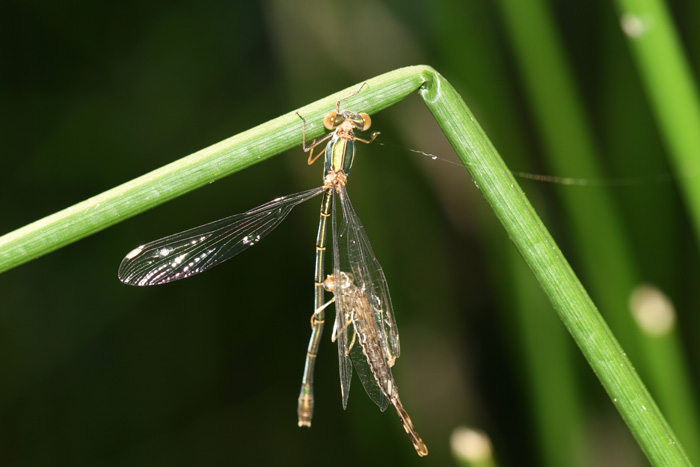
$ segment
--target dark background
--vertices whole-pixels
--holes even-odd
[[[318,217],[318,199],[300,206],[260,246],[201,276],[160,287],[139,289],[120,284],[115,275],[123,255],[141,243],[259,205],[273,198],[320,185],[321,165],[308,167],[302,149],[290,151],[6,273],[0,277],[0,464],[10,466],[107,465],[450,465],[449,436],[457,425],[487,431],[501,465],[544,465],[536,441],[537,414],[528,395],[529,372],[517,336],[518,324],[504,304],[512,293],[501,257],[513,249],[463,168],[416,154],[411,148],[454,161],[456,156],[416,95],[373,117],[382,144],[361,145],[348,190],[386,273],[401,334],[402,356],[393,371],[406,407],[432,454],[419,462],[392,408],[382,415],[355,380],[347,412],[340,404],[336,350],[325,333],[316,372],[316,412],[311,430],[296,426],[296,406],[312,311],[313,254]],[[461,93],[511,168],[549,173],[540,157],[541,145],[496,2],[483,1],[231,2],[211,0],[200,2],[5,2],[0,9],[0,139],[1,143],[0,234],[15,229],[338,90],[402,66],[428,63],[444,75]],[[668,170],[638,78],[609,2],[549,2],[606,162],[623,146],[616,138],[641,138],[654,175]],[[697,251],[673,183],[616,188],[613,193],[630,216],[630,243],[639,259],[641,276],[669,293],[686,323],[685,338],[697,328],[697,301],[690,292],[697,277]],[[567,339],[552,353],[567,352],[585,414],[575,441],[586,457],[572,450],[572,465],[646,465],[643,455],[587,365]],[[600,65],[611,47],[631,90],[614,128],[605,127]],[[524,190],[533,197],[567,256],[571,252],[570,229],[560,221],[557,191],[574,188],[522,181]],[[673,8],[691,57],[700,58],[692,2],[673,1]],[[641,221],[672,232],[664,245],[645,241]],[[652,216],[658,197],[668,200],[671,220],[659,226]],[[527,169],[508,159],[514,145],[530,159]],[[501,125],[504,110],[518,125],[519,140]],[[697,348],[684,348],[697,369]],[[546,304],[531,307],[557,319]],[[627,175],[629,166],[611,172],[611,178]]]

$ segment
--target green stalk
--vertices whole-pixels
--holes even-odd
[[[695,81],[674,25],[664,2],[657,0],[615,0],[621,28],[628,40],[637,69],[663,142],[669,154],[695,233],[696,241],[700,241],[700,181],[696,175],[700,169],[700,99]],[[648,381],[681,438],[687,441],[688,453],[695,462],[700,461],[700,447],[697,442],[700,427],[697,420],[698,412],[691,384],[687,376],[687,362],[678,349],[682,346],[674,329],[662,338],[648,337],[645,352],[653,370]]]
[[[599,180],[606,178],[597,158],[601,151],[597,147],[571,72],[553,21],[542,0],[524,2],[517,0],[500,0],[500,5],[534,114],[549,166],[555,174]],[[564,212],[569,224],[578,255],[575,262],[581,265],[586,282],[611,327],[633,357],[639,357],[639,337],[627,307],[628,296],[639,281],[619,214],[615,210],[616,204],[607,187],[592,185],[583,190],[572,187],[560,187],[557,191],[564,205]],[[605,258],[605,266],[601,272],[600,258]],[[644,362],[634,361],[644,369]],[[592,222],[591,213],[595,213],[595,222]]]
[[[461,98],[448,82],[435,72],[425,70],[426,83],[421,93],[427,105],[462,160],[514,243],[545,291],[557,312],[601,382],[648,458],[654,465],[691,465],[685,452],[626,356],[562,254],[513,177]]]
[[[528,418],[538,446],[538,465],[545,467],[578,467],[589,465],[585,416],[573,346],[558,317],[552,313],[546,297],[538,288],[534,278],[515,249],[503,249],[503,238],[485,232],[493,232],[495,220],[487,208],[478,210],[477,223],[484,234],[492,279],[498,288],[496,295],[501,313],[498,320],[508,332],[507,339],[513,343],[509,351],[517,368],[521,368],[517,380],[528,399]],[[536,168],[521,115],[513,110],[518,99],[508,81],[510,71],[498,46],[503,41],[496,37],[489,15],[491,9],[477,2],[435,2],[432,9],[440,41],[436,48],[450,64],[451,81],[470,91],[471,106],[476,106],[496,124],[489,125],[489,135],[513,169],[534,173],[541,169]],[[530,183],[527,188],[528,197],[535,207],[547,206],[541,192],[549,188],[540,183]],[[589,189],[565,187],[561,190],[581,191],[584,198]],[[539,212],[546,224],[553,218],[546,213]],[[554,168],[552,174],[572,173],[571,169],[562,171]],[[473,63],[480,63],[479,73],[473,73]],[[457,63],[446,58],[455,56],[462,58]],[[566,213],[579,210],[567,208]],[[532,2],[522,2],[526,7]],[[547,365],[540,364],[546,358]]]
[[[374,113],[391,105],[419,88],[421,95],[518,249],[544,289],[557,312],[604,386],[649,459],[657,465],[690,465],[683,450],[627,358],[520,188],[462,99],[445,79],[430,67],[410,67],[391,72],[368,81],[364,92],[348,101],[348,108],[361,101],[364,111]],[[292,112],[185,158],[18,230],[0,238],[0,271],[23,263],[159,204],[167,200],[248,166],[299,144],[300,121]],[[358,88],[353,87],[298,110],[309,122],[308,136],[312,138],[322,134],[321,118],[338,98]]]
[[[627,305],[629,295],[639,282],[638,266],[635,262],[615,200],[605,186],[588,186],[585,191],[566,186],[558,191],[565,207],[564,213],[572,227],[575,242],[576,262],[582,266],[583,274],[591,292],[606,319],[657,397],[661,406],[682,439],[692,439],[699,430],[694,411],[668,410],[672,406],[695,407],[694,400],[681,397],[693,394],[687,387],[681,387],[677,384],[687,370],[682,359],[661,366],[653,364],[650,348],[657,348],[654,339],[641,332],[632,318]],[[564,51],[561,47],[563,43],[544,1],[500,0],[500,4],[536,118],[548,161],[555,174],[581,174],[594,179],[606,179],[597,159],[602,152],[597,146],[591,124],[578,91]],[[698,458],[694,444],[687,447],[690,458]],[[677,368],[681,371],[677,377],[669,378],[669,368]],[[669,335],[668,340],[672,341],[676,335]],[[600,266],[604,257],[604,267]]]
[[[302,120],[292,111],[275,119],[213,145],[103,193],[0,237],[0,273],[74,242],[158,205],[301,144]],[[367,81],[362,93],[345,101],[349,109],[359,101],[366,112],[373,114],[401,100],[421,85],[420,68],[408,67],[388,73]],[[307,120],[307,135],[309,139],[320,136],[324,131],[322,121],[329,108],[334,108],[336,100],[360,89],[357,85],[295,110]]]
[[[626,34],[644,86],[664,142],[667,147],[695,229],[696,240],[700,242],[700,179],[696,176],[700,171],[700,159],[697,154],[700,149],[700,98],[677,34],[670,18],[664,2],[660,0],[615,0],[622,28]]]
[[[564,465],[574,467],[589,465],[592,457],[586,449],[587,443],[581,398],[582,389],[578,383],[584,378],[578,378],[575,362],[575,350],[560,322],[552,313],[545,296],[537,287],[532,275],[514,248],[505,253],[508,262],[509,284],[512,288],[508,293],[512,302],[527,303],[527,307],[514,303],[514,322],[510,325],[519,329],[522,350],[527,358],[523,359],[525,369],[531,380],[532,416],[542,444],[542,465],[556,467]]]

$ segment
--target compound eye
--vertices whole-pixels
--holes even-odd
[[[336,124],[337,113],[333,111],[327,114],[324,118],[324,125],[326,129],[331,130],[335,129],[337,125]]]
[[[364,124],[362,128],[360,128],[361,131],[365,131],[369,129],[371,125],[371,120],[370,116],[366,113],[360,113],[360,117],[362,118]]]

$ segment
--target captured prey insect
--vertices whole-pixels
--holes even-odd
[[[252,210],[197,227],[139,246],[127,254],[119,267],[118,276],[123,283],[137,286],[158,285],[189,277],[216,266],[256,244],[281,223],[295,206],[322,194],[319,226],[316,241],[314,311],[311,317],[312,330],[307,352],[297,410],[299,426],[311,426],[314,405],[313,374],[324,323],[324,292],[328,285],[324,279],[326,241],[329,217],[333,216],[334,277],[340,277],[341,257],[344,261],[342,270],[353,272],[355,289],[361,290],[364,301],[369,304],[364,314],[373,313],[377,330],[371,338],[374,348],[382,348],[381,352],[373,351],[372,355],[383,356],[388,369],[392,366],[400,351],[398,333],[385,276],[372,250],[364,229],[352,207],[345,188],[355,155],[355,141],[371,144],[379,133],[374,132],[368,140],[355,136],[354,130],[367,131],[372,124],[368,114],[339,109],[342,101],[357,94],[362,90],[363,85],[357,91],[338,100],[334,111],[329,112],[324,119],[325,128],[332,131],[320,139],[306,144],[306,121],[299,115],[303,122],[303,151],[309,152],[308,165],[312,164],[321,156],[321,151],[314,155],[314,149],[326,141],[323,186],[275,199]],[[338,327],[339,320],[344,321],[343,313],[347,312],[345,293],[334,293],[337,308],[336,329],[344,340],[338,339],[343,407],[347,406],[352,367],[347,341],[344,337],[350,322]],[[352,359],[370,397],[383,411],[388,405],[387,398],[394,404],[394,393],[385,389],[386,384],[393,386],[393,378],[383,377],[384,384],[379,391],[371,376],[367,377],[361,373],[379,371],[361,355]],[[336,232],[336,198],[340,198],[343,214],[341,219],[342,231]],[[363,334],[364,328],[353,322],[354,332],[362,339],[369,339]],[[428,454],[424,446],[420,449],[414,440],[419,455]],[[400,403],[396,393],[397,409],[401,416]],[[359,311],[349,316],[360,316]]]
[[[405,430],[411,440],[418,455],[422,457],[428,455],[428,448],[417,433],[409,416],[400,400],[397,387],[391,371],[396,358],[388,344],[383,326],[384,310],[375,308],[379,303],[374,304],[366,284],[359,286],[355,282],[352,275],[344,272],[336,265],[333,274],[324,281],[324,289],[333,293],[336,310],[336,320],[334,325],[333,340],[338,342],[339,361],[344,405],[346,401],[350,383],[352,367],[351,358],[355,363],[357,372],[370,398],[384,411],[390,402],[395,407]],[[355,264],[355,270],[365,274],[361,265]],[[348,338],[352,330],[352,339]],[[358,349],[357,340],[362,353]]]

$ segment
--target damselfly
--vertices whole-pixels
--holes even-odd
[[[313,374],[324,323],[324,271],[328,218],[333,216],[334,277],[340,277],[340,270],[351,271],[355,279],[355,287],[360,287],[367,303],[371,304],[378,330],[376,334],[388,367],[392,366],[400,351],[398,333],[385,276],[373,252],[363,227],[352,207],[345,188],[355,155],[355,141],[370,144],[379,133],[374,132],[368,140],[355,136],[354,130],[367,131],[371,125],[369,114],[339,109],[342,101],[360,92],[361,88],[357,91],[338,100],[334,111],[328,113],[324,119],[324,125],[331,133],[306,145],[306,121],[300,116],[303,122],[303,151],[309,152],[308,165],[312,164],[322,153],[314,154],[314,149],[326,141],[323,185],[317,188],[275,199],[252,210],[184,231],[140,246],[128,253],[121,263],[118,274],[121,281],[130,285],[142,286],[162,284],[189,277],[214,267],[254,245],[281,223],[295,206],[323,193],[316,245],[314,311],[311,318],[312,331],[308,347],[298,404],[298,426],[311,426],[314,405],[313,386]],[[339,339],[339,350],[343,407],[346,408],[352,368],[349,358],[343,357],[348,349]],[[383,400],[365,382],[366,376],[360,375],[370,397],[384,410],[393,393],[387,393]],[[341,231],[337,232],[336,195],[340,198],[343,212]],[[344,304],[343,294],[335,293],[336,301]],[[355,325],[355,332],[363,339],[362,331]],[[342,305],[336,313],[340,317],[345,309]],[[427,448],[423,451],[416,447],[420,455],[427,455]],[[361,362],[355,359],[356,367],[364,367]]]

